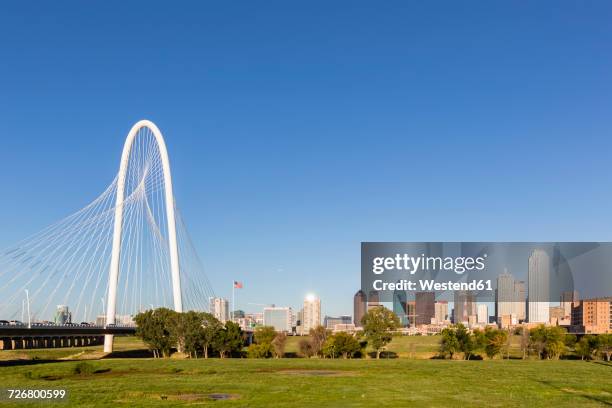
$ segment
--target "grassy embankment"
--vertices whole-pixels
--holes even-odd
[[[0,352],[0,382],[3,388],[16,387],[34,389],[65,388],[70,394],[68,406],[170,406],[190,404],[262,407],[273,406],[417,406],[552,406],[559,407],[612,405],[612,365],[601,362],[513,360],[457,361],[424,359],[436,352],[438,337],[396,337],[387,349],[401,358],[380,360],[366,359],[344,360],[300,359],[252,360],[248,359],[166,360],[130,357],[142,354],[143,344],[134,338],[117,338],[115,358],[87,361],[89,374],[75,374],[75,367],[84,361],[45,361],[70,357],[76,359],[98,357],[101,353],[101,347]],[[289,338],[287,352],[297,352],[299,338]],[[228,398],[217,402],[212,398]],[[512,353],[518,350],[516,341]],[[21,401],[17,406],[29,406]]]

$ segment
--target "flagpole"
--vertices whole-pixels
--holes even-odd
[[[232,303],[231,318],[232,323],[234,320],[235,299],[235,281],[232,281]]]

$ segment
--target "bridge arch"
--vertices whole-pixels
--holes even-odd
[[[109,285],[106,316],[106,324],[114,324],[116,315],[117,289],[119,275],[122,239],[123,216],[125,193],[125,186],[131,149],[136,138],[142,128],[148,128],[154,136],[161,159],[164,181],[165,204],[167,219],[168,239],[174,308],[176,312],[182,312],[182,297],[180,277],[179,257],[176,230],[175,208],[169,159],[165,142],[162,133],[154,123],[148,120],[139,120],[131,129],[128,134],[123,148],[117,182],[117,188],[112,245],[111,260],[109,271]],[[113,345],[113,335],[105,335],[104,352],[111,352]]]

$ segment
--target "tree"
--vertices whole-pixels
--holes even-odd
[[[284,356],[286,343],[287,341],[287,337],[286,333],[282,332],[277,334],[271,342],[273,355],[277,358],[281,358]]]
[[[309,334],[311,339],[311,344],[314,355],[321,355],[323,346],[327,338],[331,333],[331,332],[324,327],[320,325],[316,327],[309,330]]]
[[[201,313],[201,320],[203,328],[202,334],[199,340],[199,345],[202,347],[205,359],[207,359],[210,351],[214,344],[216,339],[223,328],[223,324],[210,313]]]
[[[539,355],[538,356],[541,360],[544,356],[546,343],[545,325],[540,325],[534,328],[529,331],[529,348]]]
[[[219,353],[221,358],[224,358],[234,352],[241,351],[244,341],[241,328],[238,324],[230,321],[228,321],[222,329],[217,332],[217,336],[214,342],[214,347]]]
[[[174,338],[175,338],[180,349],[187,353],[190,357],[195,356],[197,359],[197,352],[204,334],[203,319],[202,313],[192,311],[184,313],[175,313],[173,320],[172,330]]]
[[[339,332],[330,337],[330,339],[333,339],[333,346],[334,352],[338,355],[342,355],[343,359],[351,358],[358,352],[361,350],[361,346],[359,342],[353,335],[343,332]]]
[[[539,326],[530,330],[530,348],[536,352],[540,359],[546,358],[549,359],[558,359],[565,351],[565,339],[566,331],[562,328],[557,326],[551,327],[547,327],[543,325],[539,325]]]
[[[587,335],[587,336],[582,337],[575,345],[575,351],[577,355],[581,357],[581,360],[584,360],[586,358],[590,358],[592,354],[591,343],[588,338],[592,336]]]
[[[166,308],[159,308],[154,310],[150,310],[137,314],[134,319],[137,326],[136,335],[142,339],[153,352],[156,358],[161,351],[162,357],[168,357],[172,347],[176,346],[176,339],[172,330],[173,320],[175,319],[176,312]]]
[[[568,333],[568,334],[565,335],[564,339],[564,343],[566,347],[570,348],[574,348],[577,341],[577,339],[576,335]]]
[[[309,358],[316,354],[313,348],[312,343],[312,342],[306,339],[301,339],[298,344],[299,350],[299,354],[304,357]]]
[[[262,326],[256,328],[254,334],[254,343],[248,347],[247,352],[248,357],[253,358],[267,358],[271,356],[273,352],[273,348],[272,343],[276,336],[276,332],[273,327],[269,326]]]
[[[332,335],[327,337],[321,348],[321,353],[324,358],[330,358],[334,359],[335,358],[339,355],[335,341],[335,336]]]
[[[470,343],[468,349],[470,353],[470,356],[477,352],[481,350],[485,350],[489,342],[486,329],[484,331],[479,329],[475,329],[472,334],[469,340]],[[467,335],[469,336],[469,332]],[[486,328],[489,329],[491,328]]]
[[[254,334],[254,339],[255,343],[260,344],[270,344],[276,336],[276,332],[273,326],[260,326],[255,329]]]
[[[612,354],[612,334],[601,334],[598,336],[598,340],[599,352],[603,355],[601,356],[605,356],[606,361],[610,362]]]
[[[508,333],[505,331],[489,327],[487,327],[484,332],[485,340],[485,345],[484,349],[487,356],[492,359],[498,354],[500,354],[507,345]]]
[[[547,327],[545,332],[546,336],[545,341],[545,350],[547,358],[552,359],[559,359],[560,356],[563,355],[566,349],[565,342],[566,331],[562,327],[556,326],[551,327]]]
[[[393,312],[386,308],[382,307],[378,307],[372,309],[366,313],[362,319],[363,331],[368,342],[374,349],[376,353],[376,358],[379,359],[382,348],[388,344],[392,339],[392,335],[391,331],[396,329],[400,326],[399,318]]]
[[[459,344],[459,350],[464,353],[464,359],[469,360],[474,351],[478,350],[479,345],[471,334],[468,330],[463,324],[460,323],[455,326],[456,330],[456,334],[457,340]]]
[[[575,345],[575,353],[580,356],[583,361],[585,358],[590,359],[595,358],[598,352],[604,348],[605,344],[601,345],[603,339],[604,343],[608,339],[603,338],[602,335],[597,336],[595,335],[584,335]]]
[[[453,328],[446,328],[441,331],[440,352],[443,356],[449,355],[451,360],[453,358],[454,354],[460,350],[460,345],[456,335],[456,330]]]

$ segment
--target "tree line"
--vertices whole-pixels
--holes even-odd
[[[578,341],[576,335],[568,333],[563,327],[540,325],[531,329],[523,328],[517,328],[513,334],[520,336],[520,346],[523,360],[529,356],[536,356],[540,359],[557,359],[572,352],[584,359],[593,359],[599,356],[609,361],[612,355],[612,334],[588,335],[584,336]],[[484,330],[476,329],[471,332],[461,323],[442,330],[439,351],[442,358],[448,357],[452,359],[455,354],[462,353],[464,359],[483,358],[479,353],[483,353],[489,358],[494,358],[499,355],[503,358],[510,358],[511,335],[509,331],[487,326]]]
[[[181,313],[165,308],[159,308],[137,314],[134,319],[137,326],[136,335],[141,338],[153,353],[154,357],[169,357],[171,350],[176,349],[193,358],[203,357],[207,358],[213,353],[217,353],[221,358],[230,357],[240,353],[245,343],[245,337],[239,325],[229,321],[224,324],[209,313],[192,311]]]
[[[256,328],[253,335],[253,342],[246,349],[247,338],[237,323],[230,322],[222,323],[210,313],[192,311],[179,313],[166,308],[160,308],[135,315],[136,333],[153,353],[154,357],[168,357],[174,348],[193,358],[215,356],[222,357],[283,358],[286,354],[287,333],[276,333],[273,327],[265,326]],[[513,333],[492,327],[470,330],[461,323],[444,329],[440,334],[439,357],[453,359],[459,352],[465,360],[480,359],[484,356],[492,359],[497,357],[510,358],[512,334],[519,337],[522,357],[536,356],[540,359],[557,359],[572,352],[584,360],[600,358],[610,361],[612,357],[612,334],[587,335],[577,339],[575,335],[569,334],[561,327],[541,325],[530,329],[518,327]],[[299,340],[298,355],[302,357],[339,358],[357,358],[366,356],[366,347],[374,351],[375,358],[380,358],[381,353],[393,338],[393,333],[399,326],[399,319],[393,312],[383,307],[368,310],[362,320],[363,331],[354,334],[343,332],[333,333],[321,326],[310,329],[309,337]]]
[[[284,357],[287,338],[287,333],[277,333],[273,327],[268,326],[256,327],[253,336],[253,342],[243,351],[247,338],[237,323],[230,322],[222,323],[210,313],[190,311],[182,314],[164,307],[139,313],[134,319],[137,326],[136,335],[143,340],[155,357],[168,357],[173,349],[180,351],[193,358],[203,357],[207,358],[214,353],[220,357],[279,358]],[[310,338],[299,341],[299,355],[303,357],[342,358],[351,358],[364,356],[367,345],[371,347],[379,359],[382,349],[392,340],[392,331],[399,327],[399,319],[392,311],[381,307],[370,310],[362,320],[364,331],[357,334],[341,332],[333,334],[321,325],[310,330]]]

